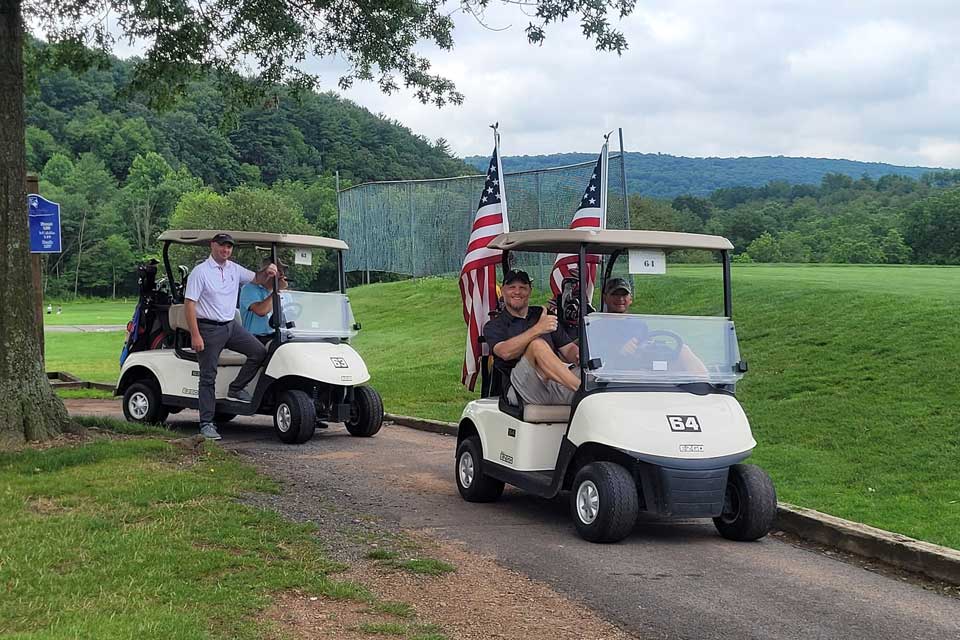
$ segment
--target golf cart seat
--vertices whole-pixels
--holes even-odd
[[[538,405],[524,404],[523,409],[523,421],[530,423],[565,423],[569,421],[571,408],[570,405]]]
[[[189,329],[186,321],[185,304],[176,304],[169,307],[168,318],[169,324],[175,333],[175,348],[178,356],[192,360],[197,360],[197,354],[191,349],[184,345],[189,345]],[[246,360],[246,356],[242,354],[225,348],[220,354],[218,361],[218,366],[242,366]],[[236,311],[235,321],[239,322],[239,311]]]

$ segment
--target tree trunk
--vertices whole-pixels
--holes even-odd
[[[24,35],[20,0],[0,0],[0,339],[3,345],[0,351],[0,449],[30,440],[48,439],[69,426],[69,419],[63,404],[50,388],[43,366],[38,335],[33,326],[33,307],[35,296],[29,265],[30,261],[26,190],[23,54]]]

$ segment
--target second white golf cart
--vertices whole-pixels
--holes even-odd
[[[243,355],[226,350],[221,354],[216,382],[216,422],[227,422],[237,415],[272,414],[277,437],[285,443],[304,443],[312,437],[317,426],[325,426],[323,421],[344,422],[351,436],[370,437],[379,431],[384,413],[380,394],[365,384],[370,378],[365,362],[349,343],[361,326],[355,323],[346,290],[343,254],[348,248],[344,241],[316,236],[230,231],[237,247],[251,247],[277,264],[281,250],[292,251],[294,267],[301,264],[307,273],[320,262],[315,253],[335,252],[338,290],[325,292],[280,290],[279,281],[274,285],[271,324],[274,334],[267,346],[267,357],[260,371],[248,387],[253,399],[250,403],[226,400],[227,388],[246,359]],[[169,230],[160,235],[167,281],[167,290],[160,290],[151,280],[145,291],[141,281],[141,300],[130,326],[116,393],[123,396],[123,411],[129,422],[162,423],[170,413],[198,406],[199,365],[192,349],[183,304],[187,269],[181,268],[182,279],[175,281],[169,253],[172,243],[207,247],[217,231],[193,230]]]
[[[570,506],[576,529],[583,538],[595,542],[617,542],[631,533],[640,509],[664,516],[711,519],[722,536],[736,540],[755,540],[769,533],[776,513],[776,494],[769,476],[757,466],[742,464],[756,445],[746,416],[735,396],[735,385],[747,369],[740,357],[732,316],[730,260],[731,243],[722,237],[672,232],[550,229],[505,233],[494,239],[488,247],[503,250],[503,268],[508,269],[510,251],[577,254],[578,276],[558,302],[558,314],[574,321],[580,340],[581,385],[571,405],[546,406],[525,404],[495,370],[482,396],[466,405],[459,424],[455,474],[460,495],[468,501],[480,502],[498,500],[506,483],[547,499],[564,490],[570,490]],[[617,259],[629,259],[631,273],[664,273],[666,252],[685,249],[719,252],[723,276],[724,316],[641,315],[591,312],[583,280],[588,255],[608,255],[602,283],[610,278]]]

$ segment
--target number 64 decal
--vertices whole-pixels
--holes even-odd
[[[668,423],[672,432],[701,432],[701,427],[697,417],[693,415],[666,415]]]

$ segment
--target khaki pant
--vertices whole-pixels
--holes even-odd
[[[512,371],[510,380],[513,388],[525,403],[539,405],[570,405],[575,392],[554,381],[546,381],[538,374],[534,366],[526,357],[522,357]],[[570,369],[579,377],[581,372],[578,366]]]

